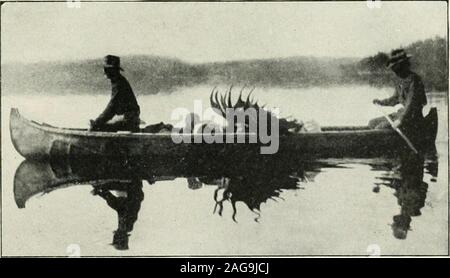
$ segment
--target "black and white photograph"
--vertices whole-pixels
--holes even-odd
[[[6,1],[1,6],[1,257],[260,257],[421,257],[449,255],[448,108],[448,3],[444,1],[381,1],[203,2],[63,1],[52,2]],[[268,275],[268,264],[247,264],[244,271]],[[179,272],[196,272],[195,266],[185,265]]]

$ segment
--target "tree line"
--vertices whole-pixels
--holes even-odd
[[[262,59],[196,64],[190,64],[178,59],[164,57],[143,55],[122,57],[124,72],[137,94],[154,94],[160,92],[170,92],[178,88],[209,84],[213,86],[219,84],[250,85],[258,87],[273,87],[296,88],[316,86],[327,86],[353,84],[368,84],[372,86],[392,86],[396,78],[386,67],[388,53],[380,52],[372,56],[361,59],[355,58],[331,58],[299,57],[272,59]],[[2,93],[40,92],[53,93],[103,93],[109,90],[109,84],[105,81],[102,68],[102,58],[72,62],[43,62],[31,64],[10,64],[2,65]],[[436,37],[431,39],[415,42],[405,47],[406,51],[413,55],[411,61],[414,70],[421,75],[427,90],[446,91],[448,87],[448,64],[447,39]]]

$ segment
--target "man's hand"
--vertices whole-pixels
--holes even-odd
[[[96,121],[91,119],[90,122],[90,126],[89,131],[93,131],[96,130],[97,126],[97,125]]]
[[[381,101],[378,99],[374,99],[373,102],[373,104],[378,105],[382,105]]]
[[[401,120],[396,120],[394,121],[392,126],[394,127],[392,128],[398,128],[399,127],[401,122],[399,121]]]
[[[91,191],[91,194],[95,196],[95,195],[99,195],[101,193],[101,189],[96,187]]]

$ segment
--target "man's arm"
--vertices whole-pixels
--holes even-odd
[[[397,89],[396,89],[394,94],[390,97],[382,100],[376,99],[372,102],[375,104],[381,105],[384,106],[394,106],[398,104],[399,104],[398,94]]]
[[[115,94],[111,99],[108,104],[104,111],[95,119],[94,123],[94,127],[100,125],[104,124],[108,121],[113,118],[116,113],[116,102],[117,94]]]
[[[117,210],[119,207],[119,200],[120,198],[113,195],[110,191],[106,190],[97,190],[95,193],[95,195],[97,195],[101,197],[106,201],[109,206],[115,210]]]

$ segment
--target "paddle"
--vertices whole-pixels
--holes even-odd
[[[419,153],[410,140],[404,134],[399,128],[394,126],[394,123],[389,117],[382,109],[380,106],[375,104],[376,106],[383,115],[387,120],[391,126],[404,140],[414,153],[418,155]]]

